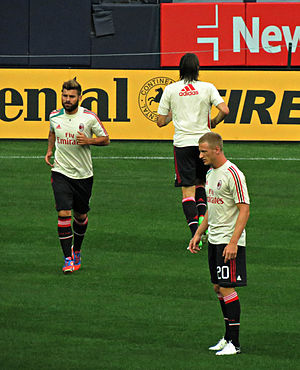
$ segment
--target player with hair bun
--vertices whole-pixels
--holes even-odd
[[[215,86],[211,83],[200,81],[198,79],[200,65],[198,58],[195,54],[187,53],[181,58],[179,66],[180,80],[167,86],[164,91],[159,104],[157,126],[164,127],[172,120],[175,127],[175,132],[173,140],[174,148],[175,176],[175,186],[182,188],[182,203],[183,211],[192,235],[193,236],[197,230],[198,224],[202,222],[206,209],[205,178],[208,168],[199,157],[198,141],[201,136],[215,128],[225,117],[229,112],[228,108]],[[219,111],[215,118],[211,118],[211,110],[213,104]]]

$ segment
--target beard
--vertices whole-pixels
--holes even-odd
[[[65,103],[62,103],[63,107],[64,107],[65,111],[69,112],[73,112],[72,111],[76,110],[79,104],[79,99],[75,104],[71,105],[67,105],[67,107]]]

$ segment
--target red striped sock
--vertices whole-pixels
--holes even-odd
[[[237,292],[234,291],[234,292],[228,295],[223,297],[226,308],[226,311],[228,319],[228,330],[229,338],[236,347],[240,347],[239,339],[240,317],[240,313],[241,311],[239,298]]]
[[[205,217],[204,216],[206,212],[206,208],[207,200],[206,195],[205,188],[201,186],[196,186],[195,196],[196,204],[198,212],[199,217],[201,216]]]
[[[58,216],[58,234],[60,242],[65,258],[67,257],[71,257],[71,253],[72,241],[73,237],[71,223],[71,216],[66,217],[62,217]]]
[[[85,217],[87,218],[83,220],[79,220],[74,217],[73,222],[74,242],[73,249],[75,253],[75,251],[79,251],[81,250],[81,246],[87,229],[88,223],[88,217]]]
[[[198,213],[195,198],[193,197],[187,197],[182,200],[183,211],[185,215],[187,222],[192,234],[193,237],[198,227]]]
[[[217,294],[220,304],[223,315],[225,327],[225,332],[224,339],[227,341],[229,341],[229,324],[227,316],[226,306],[222,295],[221,294]]]

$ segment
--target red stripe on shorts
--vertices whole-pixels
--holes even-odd
[[[174,158],[175,168],[176,178],[178,183],[181,183],[181,179],[178,169],[177,161],[176,157],[175,146],[174,149]]]

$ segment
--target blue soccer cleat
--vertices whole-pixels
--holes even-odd
[[[74,255],[73,259],[74,257],[74,271],[76,271],[80,269],[81,265],[81,256],[80,251],[75,251],[73,257]]]
[[[74,270],[74,266],[73,259],[70,257],[66,257],[65,259],[65,263],[62,269],[64,274],[69,274],[73,272]]]

